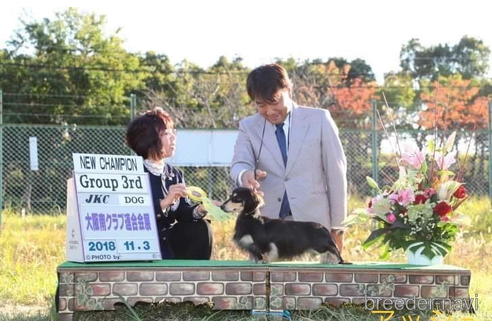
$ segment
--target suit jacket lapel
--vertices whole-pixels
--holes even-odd
[[[267,151],[271,153],[275,161],[281,169],[285,169],[281,153],[275,134],[275,128],[272,124],[267,121],[266,123],[264,136],[263,139],[263,148],[261,152],[260,157],[267,155],[263,152]],[[258,151],[261,146],[261,140],[264,122],[265,119],[260,115],[258,115],[259,119],[256,125],[259,138],[259,142]],[[258,156],[257,152],[255,155]]]
[[[302,112],[298,111],[295,107],[292,112],[291,123],[289,135],[289,140],[288,157],[286,169],[286,175],[290,172],[298,156],[306,135],[308,131],[308,125],[306,121],[302,116]]]

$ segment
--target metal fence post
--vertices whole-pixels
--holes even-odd
[[[378,160],[378,131],[376,130],[377,114],[377,101],[373,99],[371,102],[372,104],[372,117],[371,140],[372,168],[372,178],[379,184]]]
[[[0,226],[2,222],[3,212],[3,93],[1,88],[0,91]]]
[[[488,128],[489,142],[488,148],[489,154],[489,197],[492,201],[492,100],[489,100],[488,106],[489,112],[489,124]]]
[[[130,93],[130,120],[133,120],[136,116],[136,95],[132,93],[131,95]],[[130,156],[136,156],[135,152],[128,147]]]
[[[130,93],[130,119],[133,120],[135,118],[136,114],[136,95],[132,93],[131,95]]]

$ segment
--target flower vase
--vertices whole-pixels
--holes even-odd
[[[419,247],[415,249],[415,247],[411,251],[412,246],[415,246],[421,243],[414,243],[409,246],[406,251],[408,264],[421,265],[442,265],[445,258],[441,255],[436,254],[432,259],[422,253],[424,249],[424,246]]]

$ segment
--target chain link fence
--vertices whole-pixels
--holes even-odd
[[[3,192],[3,204],[5,209],[18,212],[56,214],[64,213],[66,198],[66,181],[71,175],[72,167],[72,153],[89,153],[131,155],[131,150],[124,144],[125,127],[58,126],[13,125],[8,124],[0,127],[2,131],[3,141],[1,145],[3,162],[1,175]],[[350,194],[368,195],[370,191],[366,182],[366,176],[371,176],[377,179],[381,185],[390,185],[399,174],[394,157],[394,150],[402,146],[406,139],[412,138],[420,147],[430,133],[414,131],[398,132],[398,145],[393,135],[386,135],[380,130],[358,130],[340,129],[340,136],[347,156],[349,190]],[[457,134],[460,172],[471,193],[477,195],[488,195],[490,181],[489,174],[489,149],[490,137],[488,129],[481,131],[463,131]],[[229,167],[208,166],[194,167],[179,167],[184,171],[187,184],[201,187],[214,199],[225,199],[233,185],[229,175]],[[29,145],[29,137],[38,137],[39,170],[35,171],[30,170]]]

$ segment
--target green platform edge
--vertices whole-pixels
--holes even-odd
[[[138,268],[246,268],[267,269],[285,268],[286,269],[328,269],[351,270],[416,270],[457,271],[470,271],[466,269],[450,265],[435,265],[431,266],[417,265],[398,263],[376,262],[364,262],[340,265],[324,264],[313,262],[277,262],[265,264],[258,264],[250,261],[212,260],[159,260],[156,261],[109,262],[93,263],[80,263],[67,261],[59,265],[57,269],[87,269],[110,268],[119,268],[123,267]]]

